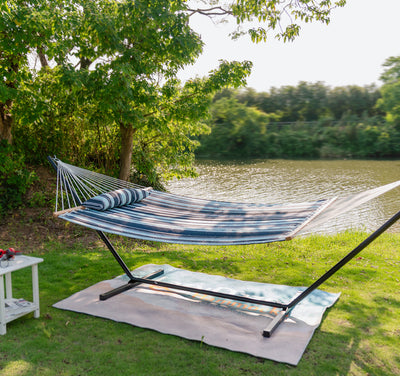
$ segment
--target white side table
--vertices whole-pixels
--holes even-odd
[[[39,295],[38,270],[38,264],[44,260],[39,258],[21,255],[17,255],[14,259],[9,261],[8,266],[4,267],[0,267],[0,335],[6,334],[6,324],[22,316],[31,312],[34,312],[34,317],[36,318],[40,317]],[[12,284],[11,273],[29,266],[32,268],[32,293],[33,297],[32,302],[27,301],[23,299],[16,299],[12,297]],[[2,261],[2,266],[7,265],[7,262]],[[5,287],[4,284],[4,278],[5,280]]]

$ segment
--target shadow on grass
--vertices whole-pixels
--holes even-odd
[[[320,327],[316,332],[303,359],[305,362],[314,360],[312,354],[323,352],[331,367],[334,363],[336,374],[356,374],[379,375],[383,376],[400,374],[398,343],[399,331],[392,332],[387,322],[392,322],[396,325],[397,318],[400,311],[400,299],[385,297],[385,292],[375,292],[371,300],[362,302],[352,300],[349,296],[343,297],[331,308],[326,313]]]

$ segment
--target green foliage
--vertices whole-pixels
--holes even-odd
[[[384,72],[381,74],[380,79],[386,84],[395,83],[399,81],[400,79],[400,56],[394,57],[396,56],[394,56],[387,58],[383,65],[385,68]]]
[[[37,191],[33,193],[32,196],[29,201],[29,205],[32,207],[42,207],[40,208],[46,207],[47,198],[45,193]]]
[[[311,83],[301,82],[296,86],[285,86],[278,88],[272,87],[269,92],[264,92],[258,93],[251,89],[242,90],[232,94],[237,97],[240,102],[253,106],[266,113],[275,113],[280,115],[280,121],[284,122],[307,121],[313,121],[328,117],[339,120],[345,115],[353,114],[360,117],[367,113],[370,116],[381,114],[375,106],[378,99],[381,96],[380,91],[376,86],[370,85],[362,87],[356,86],[350,86],[331,88],[321,82]]]
[[[386,117],[387,121],[395,126],[400,131],[400,56],[397,57],[391,57],[386,60],[383,65],[385,69],[380,78],[384,83],[381,89],[382,97],[377,103],[377,107],[381,109],[387,113]]]
[[[388,84],[384,85],[381,90],[382,94],[382,98],[378,102],[378,107],[382,109],[387,112],[386,118],[389,123],[393,124],[396,128],[400,130],[400,81],[396,83]]]
[[[234,37],[239,37],[245,33],[250,35],[252,41],[256,43],[267,40],[268,35],[272,34],[279,39],[283,39],[283,42],[292,41],[300,34],[301,24],[317,21],[326,24],[330,23],[330,14],[333,8],[345,6],[346,0],[334,1],[335,2],[322,0],[317,1],[299,0],[295,2],[288,0],[281,1],[277,0],[237,0],[231,4],[230,14],[234,16],[239,27],[233,34]]]
[[[387,158],[400,156],[399,138],[400,132],[392,122],[386,122],[382,116],[375,115],[375,100],[380,96],[375,87],[358,88],[354,86],[330,89],[321,84],[308,84],[302,82],[296,87],[273,88],[270,93],[257,93],[252,88],[243,91],[225,90],[215,95],[211,109],[212,116],[209,122],[211,133],[198,138],[201,144],[195,153],[202,157],[257,158],[335,158],[339,157],[368,158]]]
[[[386,84],[381,88],[382,95],[382,99],[378,102],[378,106],[384,110],[387,114],[387,120],[391,123],[395,125],[400,130],[400,80],[395,83]]]
[[[28,171],[25,165],[23,156],[14,152],[12,146],[2,140],[0,143],[0,218],[4,216],[8,211],[23,204],[24,195],[31,184],[35,181],[36,177],[34,173]]]
[[[263,155],[263,141],[265,137],[266,127],[269,121],[269,117],[265,114],[252,107],[248,107],[240,103],[234,98],[222,98],[213,104],[211,112],[211,132],[209,136],[203,136],[199,137],[200,145],[196,153],[209,155],[210,153],[214,155],[226,157],[232,156],[248,158],[249,157],[255,157]]]

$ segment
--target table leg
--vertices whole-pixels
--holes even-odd
[[[40,314],[39,293],[38,272],[38,265],[36,264],[32,266],[32,281],[33,301],[34,305],[36,308],[34,312],[34,316],[35,318],[39,318]]]
[[[12,299],[12,285],[11,272],[5,274],[6,290],[6,299]]]
[[[2,275],[0,275],[0,335],[2,335],[6,334],[6,327],[5,308],[5,304],[4,285],[4,279]]]

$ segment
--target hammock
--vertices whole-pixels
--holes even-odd
[[[140,283],[156,284],[161,286],[195,292],[280,308],[281,310],[272,324],[262,333],[268,337],[295,305],[315,289],[395,222],[400,216],[399,212],[300,295],[287,304],[256,300],[248,297],[218,293],[210,290],[202,290],[168,284],[155,280],[163,271],[144,278],[134,277],[106,236],[104,232],[145,240],[171,243],[213,245],[231,245],[265,243],[288,240],[370,200],[400,185],[399,181],[342,198],[337,197],[296,204],[249,204],[196,199],[153,190],[65,163],[56,158],[48,158],[57,172],[56,216],[70,222],[96,230],[131,281],[127,286],[101,295],[99,299],[104,300]],[[91,208],[106,202],[110,209],[97,210]],[[127,194],[131,198],[133,192],[141,198],[127,203]]]

